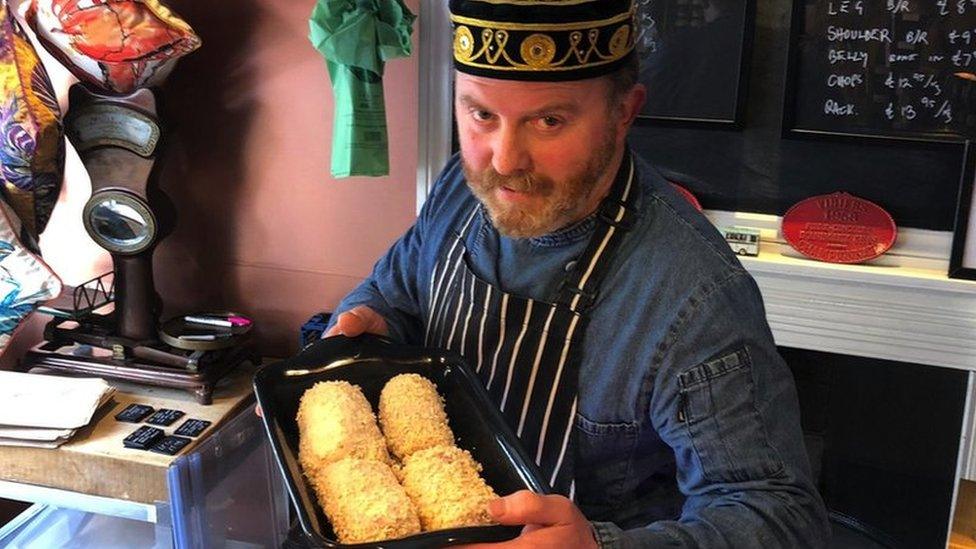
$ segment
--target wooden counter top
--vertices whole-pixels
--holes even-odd
[[[254,401],[251,383],[254,369],[243,365],[237,371],[220,381],[215,389],[211,406],[198,404],[190,392],[110,381],[118,390],[112,399],[97,411],[91,423],[77,432],[70,440],[57,449],[0,446],[0,480],[29,484],[148,504],[168,500],[167,469],[179,457],[188,453],[211,433],[245,406],[251,406]],[[169,436],[188,419],[198,419],[213,422],[175,457],[148,451],[125,448],[121,440],[145,423],[136,424],[116,421],[113,417],[131,403],[145,404],[157,410],[163,408],[182,410],[186,414],[169,426],[158,426]]]

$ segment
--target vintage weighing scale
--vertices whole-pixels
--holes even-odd
[[[247,343],[251,325],[220,326],[220,319],[236,316],[226,312],[205,313],[205,317],[219,321],[210,323],[188,322],[182,316],[158,325],[162,303],[153,286],[152,252],[171,225],[160,213],[165,209],[165,198],[150,182],[160,136],[155,95],[146,87],[124,96],[103,95],[76,83],[69,91],[69,114],[65,121],[67,134],[90,175],[93,193],[82,211],[85,228],[96,244],[110,252],[114,271],[75,287],[70,307],[44,309],[56,317],[45,326],[45,341],[28,351],[24,365],[190,390],[202,404],[210,404],[215,383],[243,361],[260,362]]]

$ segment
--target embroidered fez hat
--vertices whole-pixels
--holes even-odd
[[[460,72],[494,78],[514,80],[557,81],[577,80],[596,77],[612,72],[625,63],[633,53],[636,35],[633,0],[450,0],[450,11],[454,30],[453,47],[455,66]]]

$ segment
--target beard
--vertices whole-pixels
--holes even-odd
[[[605,175],[617,151],[613,132],[608,129],[581,169],[559,182],[541,174],[527,173],[512,175],[500,175],[491,165],[480,171],[473,170],[462,157],[462,167],[469,187],[474,195],[486,208],[493,224],[500,234],[512,238],[534,238],[553,232],[587,216],[595,206],[591,205],[592,194]],[[532,195],[532,206],[512,204],[498,198],[496,190],[503,188]]]

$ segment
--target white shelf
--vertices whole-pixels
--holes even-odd
[[[742,225],[760,228],[764,236],[759,257],[742,257],[742,263],[756,279],[765,300],[767,314],[777,345],[976,371],[976,282],[947,278],[947,259],[952,233],[909,229],[900,230],[897,244],[886,254],[871,264],[853,265],[830,264],[803,258],[782,241],[778,234],[779,218],[775,216],[713,211],[705,213],[717,226]]]

